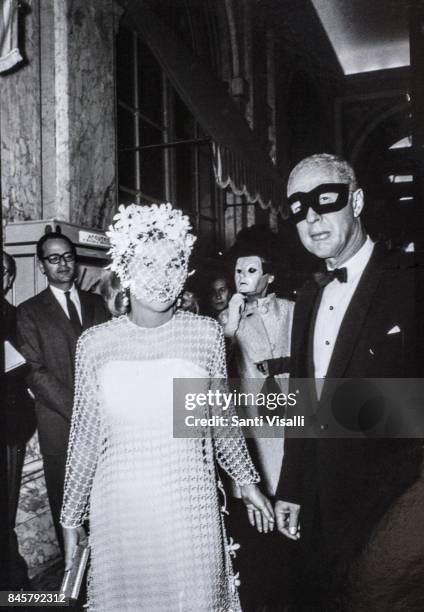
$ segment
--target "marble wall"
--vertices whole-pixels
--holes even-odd
[[[69,199],[70,221],[78,224],[101,228],[111,221],[116,201],[115,176],[115,100],[114,77],[114,13],[112,0],[68,0],[55,7],[55,30],[57,41],[56,111],[58,160],[64,158],[58,169],[56,180],[58,200]],[[67,42],[67,49],[63,48],[63,41]]]
[[[109,223],[116,205],[116,190],[115,185],[116,159],[114,65],[114,36],[117,17],[114,0],[27,0],[28,9],[19,13],[23,31],[23,51],[26,58],[25,64],[10,74],[0,75],[2,199],[5,220],[11,221],[54,217],[90,227],[103,228]]]
[[[41,218],[42,212],[41,156],[40,145],[41,136],[40,113],[40,73],[39,50],[40,29],[39,22],[39,0],[27,0],[25,13],[20,12],[20,23],[23,33],[24,44],[21,48],[25,61],[12,71],[0,74],[0,96],[1,174],[3,218],[8,221],[18,221]]]

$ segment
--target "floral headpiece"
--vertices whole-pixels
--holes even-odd
[[[143,205],[131,204],[127,206],[120,205],[117,213],[113,219],[114,223],[105,234],[110,238],[111,247],[108,253],[113,259],[109,267],[118,275],[124,288],[130,288],[135,295],[142,293],[144,298],[149,294],[149,299],[157,299],[165,301],[174,295],[177,290],[181,290],[187,274],[188,262],[196,237],[190,233],[191,227],[189,219],[181,210],[174,209],[170,203]],[[131,264],[137,255],[137,271],[133,270]]]

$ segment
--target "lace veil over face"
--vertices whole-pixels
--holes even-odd
[[[124,288],[129,288],[132,294],[138,299],[149,302],[157,301],[163,303],[175,300],[181,291],[188,274],[188,262],[196,237],[190,232],[191,227],[188,217],[179,210],[173,209],[170,203],[157,205],[143,206],[132,204],[127,207],[121,205],[107,234],[111,242],[110,254],[112,258],[111,268],[119,277]]]

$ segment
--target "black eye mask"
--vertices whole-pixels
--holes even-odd
[[[289,197],[288,201],[291,218],[295,224],[305,220],[310,207],[319,215],[340,211],[347,205],[349,198],[349,184],[341,183],[329,183],[320,185],[308,192],[296,192]]]

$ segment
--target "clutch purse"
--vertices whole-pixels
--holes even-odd
[[[73,557],[71,569],[65,571],[59,593],[70,599],[77,600],[79,596],[80,588],[87,564],[89,556],[89,547],[86,545],[82,545],[78,544]]]

